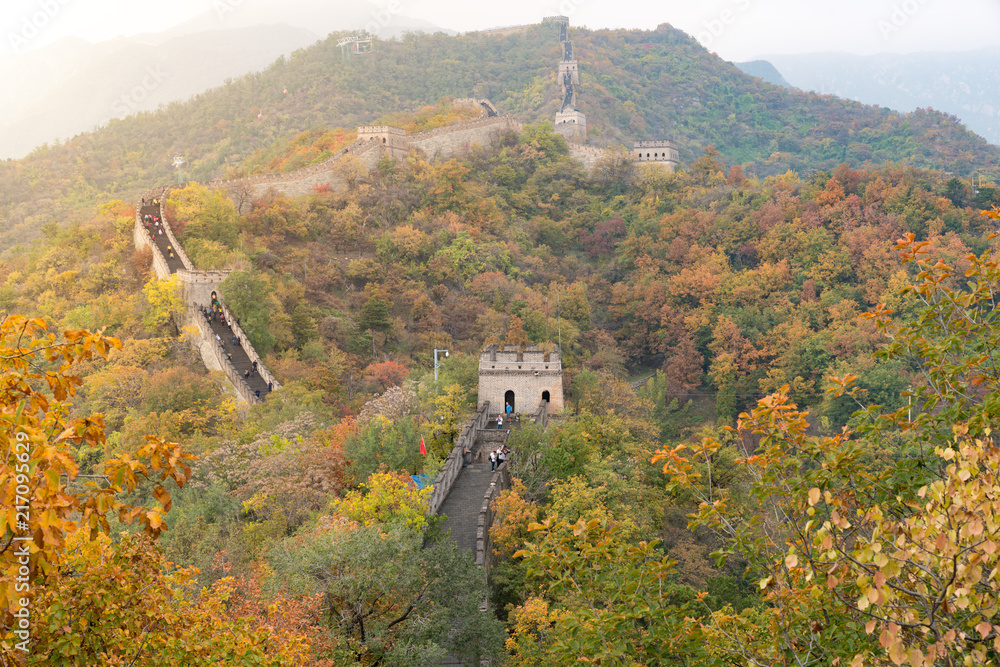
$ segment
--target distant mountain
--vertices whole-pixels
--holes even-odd
[[[746,62],[732,63],[743,72],[747,74],[761,79],[769,83],[787,88],[792,86],[782,76],[780,72],[775,68],[773,64],[766,60],[755,60]]]
[[[242,76],[182,103],[176,101],[152,112],[133,115],[59,145],[37,150],[23,160],[0,162],[0,249],[32,237],[48,221],[70,222],[111,198],[132,198],[147,188],[173,181],[172,155],[185,157],[184,177],[199,180],[244,172],[250,155],[259,165],[282,153],[297,133],[325,128],[351,128],[376,122],[393,113],[435,104],[443,97],[486,97],[522,123],[551,123],[563,97],[555,71],[562,53],[556,24],[534,25],[510,36],[425,34],[375,42],[373,52],[348,58],[334,35],[277,61],[261,71]],[[1000,151],[947,115],[924,110],[902,115],[883,108],[777,86],[748,75],[704,49],[694,38],[665,24],[653,31],[569,29],[580,70],[577,105],[586,115],[589,143],[597,147],[668,138],[677,142],[682,163],[689,166],[714,144],[723,163],[741,166],[746,173],[764,177],[795,170],[804,176],[845,162],[856,168],[892,162],[919,168],[939,168],[960,176],[1000,167]],[[60,102],[68,110],[84,103],[79,87]],[[115,87],[108,94],[108,103],[122,93]],[[130,73],[142,83],[143,66]]]
[[[71,137],[104,124],[111,119],[151,110],[175,100],[183,100],[251,71],[263,69],[281,55],[315,42],[319,37],[304,30],[287,26],[258,26],[176,36],[157,45],[136,39],[120,39],[95,45],[77,40],[65,40],[37,53],[30,52],[14,62],[3,64],[14,71],[0,71],[0,78],[13,82],[4,97],[12,103],[0,107],[0,157],[20,157],[41,144]]]
[[[366,29],[386,39],[410,31],[437,31],[433,24],[394,13],[367,2],[356,2],[343,9],[309,0],[287,0],[281,4],[215,2],[207,12],[169,30],[93,44],[72,37],[22,55],[0,57],[0,81],[4,82],[5,105],[0,105],[0,159],[22,157],[41,144],[69,138],[130,114],[154,110],[163,104],[183,100],[245,74],[263,69],[280,57],[310,45],[336,30]]]
[[[958,117],[969,128],[994,144],[1000,144],[1000,68],[995,67],[1000,55],[1000,49],[993,48],[959,53],[880,54],[869,56],[860,56],[843,53],[826,53],[766,56],[790,83],[800,89],[835,95],[904,112],[929,107]]]

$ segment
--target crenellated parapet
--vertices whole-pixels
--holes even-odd
[[[650,164],[665,168],[673,171],[679,164],[679,152],[675,143],[669,140],[635,141],[630,155],[636,164]]]
[[[523,349],[510,346],[499,346],[494,344],[487,347],[481,353],[479,365],[479,400],[496,406],[498,413],[504,412],[508,403],[514,412],[528,414],[536,412],[541,404],[545,404],[548,412],[559,413],[563,407],[562,368],[559,347],[554,345],[552,350],[547,351],[534,344]]]

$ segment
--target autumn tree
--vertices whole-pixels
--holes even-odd
[[[1000,266],[990,253],[969,256],[968,283],[952,281],[953,267],[930,258],[930,247],[908,235],[897,244],[903,262],[917,265],[916,281],[902,289],[921,301],[915,317],[897,319],[883,303],[870,315],[891,341],[877,353],[886,360],[915,356],[921,370],[911,413],[906,406],[886,413],[879,405],[867,405],[852,376],[835,379],[833,391],[857,402],[853,432],[846,429],[832,436],[809,436],[806,414],[790,401],[786,388],[762,400],[754,411],[742,414],[735,431],[753,448],[741,456],[725,455],[731,445],[709,438],[694,446],[680,445],[656,453],[676,490],[695,495],[700,502],[690,525],[713,528],[725,545],[717,554],[720,560],[731,554],[747,559],[770,608],[749,614],[716,613],[706,627],[731,654],[752,662],[810,664],[993,664],[1000,648],[1000,627],[995,625],[996,587],[986,573],[998,567],[996,543],[1000,538],[997,476],[1000,460],[993,434],[997,405],[994,356],[993,292],[1000,281]],[[874,455],[891,442],[899,451],[873,465]],[[721,476],[729,477],[729,488],[717,488]],[[733,503],[736,495],[753,500]]]
[[[120,341],[87,331],[66,331],[58,338],[42,320],[9,315],[0,320],[0,434],[5,452],[0,469],[0,489],[7,512],[0,514],[0,573],[0,651],[7,662],[18,662],[17,631],[27,630],[18,619],[24,608],[45,598],[32,597],[43,587],[56,591],[70,575],[67,543],[80,534],[84,542],[110,532],[113,518],[124,524],[138,523],[153,538],[167,528],[162,518],[172,505],[167,480],[182,486],[190,476],[189,456],[178,445],[150,436],[146,444],[133,453],[109,459],[100,468],[102,483],[78,484],[74,449],[84,447],[103,450],[105,435],[100,414],[70,420],[68,401],[83,381],[70,370],[75,364],[106,356],[111,348],[120,347]],[[30,625],[36,638],[52,614],[64,610],[72,614],[73,601],[64,601],[59,607],[33,609]],[[131,505],[124,498],[143,484],[159,504],[152,508]],[[100,662],[95,655],[84,659],[83,665]],[[34,592],[26,597],[24,585]]]
[[[35,602],[44,612],[43,622],[39,623],[27,664],[80,666],[140,664],[154,666],[212,663],[245,666],[256,665],[277,667],[305,661],[309,647],[305,635],[275,632],[272,626],[253,627],[246,619],[229,617],[226,608],[235,586],[229,578],[218,581],[209,589],[195,590],[196,569],[174,569],[147,535],[127,532],[115,545],[104,533],[92,540],[77,531],[68,541],[64,567],[75,575],[46,581],[37,592]]]
[[[647,542],[633,544],[616,538],[614,524],[596,519],[571,523],[551,518],[530,525],[533,540],[515,555],[524,559],[534,595],[511,613],[512,636],[506,642],[512,665],[553,666],[577,662],[582,655],[589,661],[604,665],[671,664],[675,665],[706,665],[710,650],[701,637],[697,619],[706,612],[694,591],[673,582],[673,562]]]
[[[461,422],[467,414],[470,407],[467,398],[467,391],[460,385],[454,384],[446,387],[431,400],[434,409],[435,427],[440,429],[441,434],[439,452],[442,458],[446,457],[461,429]]]
[[[176,318],[183,312],[184,303],[180,295],[179,280],[177,274],[172,274],[167,280],[153,279],[142,289],[148,303],[148,309],[143,319],[144,324],[150,331],[155,331],[168,324],[172,323],[176,324]]]
[[[366,378],[374,385],[382,391],[394,386],[399,386],[405,379],[409,372],[407,368],[398,362],[391,360],[384,361],[371,364],[364,371]]]
[[[424,665],[430,660],[440,661],[447,653],[475,662],[487,657],[497,657],[501,647],[502,627],[492,614],[478,611],[486,592],[485,579],[471,558],[448,539],[425,542],[427,489],[417,492],[406,477],[381,473],[370,478],[364,494],[353,494],[335,507],[332,515],[321,517],[312,528],[290,539],[273,551],[269,559],[276,581],[289,591],[304,595],[321,593],[326,604],[321,621],[349,652],[349,659],[336,665]]]

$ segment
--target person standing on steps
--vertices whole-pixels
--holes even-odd
[[[497,420],[497,430],[501,430],[503,425],[503,417],[502,415],[498,415]]]
[[[496,467],[496,456],[497,456],[495,451],[491,451],[490,456],[491,472],[494,472]]]
[[[508,420],[510,419],[512,411],[512,407],[510,403],[506,403],[506,413]]]

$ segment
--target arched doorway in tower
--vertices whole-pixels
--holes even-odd
[[[502,407],[501,412],[506,412],[506,406],[509,405],[512,412],[516,412],[515,398],[515,394],[513,390],[506,390],[504,398],[505,405]]]
[[[550,402],[550,391],[546,390],[542,392],[541,400],[546,403]]]

